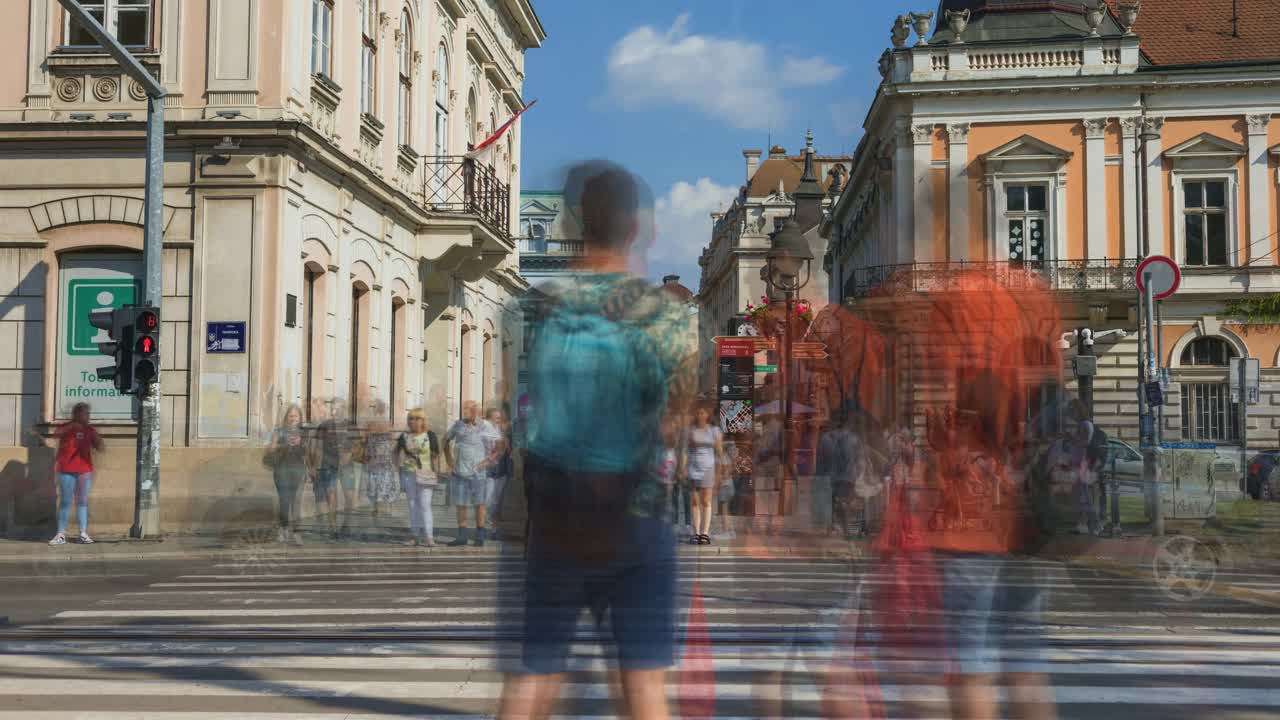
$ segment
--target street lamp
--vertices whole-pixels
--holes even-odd
[[[770,249],[766,256],[765,279],[772,293],[782,293],[784,297],[785,315],[780,368],[783,412],[783,476],[779,491],[778,514],[785,515],[787,506],[787,490],[792,472],[793,454],[791,430],[793,369],[792,334],[792,307],[795,296],[810,280],[811,266],[814,256],[804,235],[794,218],[788,218],[771,239]]]

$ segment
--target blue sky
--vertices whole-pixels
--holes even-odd
[[[522,120],[522,184],[524,189],[557,189],[563,169],[577,160],[602,156],[625,166],[643,178],[656,198],[657,234],[647,273],[655,278],[672,271],[696,292],[698,281],[697,256],[710,239],[710,212],[726,204],[746,178],[742,148],[767,148],[768,139],[794,153],[803,147],[805,129],[812,127],[818,153],[850,152],[861,137],[861,122],[879,79],[876,60],[887,46],[894,17],[907,11],[936,10],[936,0],[807,0],[793,3],[756,0],[645,0],[533,0],[549,36],[542,48],[527,52],[524,99],[540,101]]]

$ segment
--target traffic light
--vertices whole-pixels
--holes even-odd
[[[130,358],[132,386],[131,393],[139,395],[145,395],[150,385],[158,382],[159,364],[159,340],[160,324],[158,308],[150,306],[131,306],[127,308],[131,315],[131,351]]]
[[[130,393],[132,386],[132,367],[130,361],[131,327],[126,316],[126,308],[111,310],[97,310],[89,313],[89,322],[94,327],[107,332],[111,341],[97,344],[100,353],[113,357],[114,365],[96,368],[95,373],[101,380],[111,380],[116,390],[122,393]]]

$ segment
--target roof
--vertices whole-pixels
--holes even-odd
[[[770,157],[763,160],[750,180],[747,189],[747,198],[764,198],[777,191],[780,180],[784,191],[789,194],[794,192],[800,182],[804,165],[804,154],[792,156]],[[828,189],[830,182],[829,170],[836,164],[844,164],[847,170],[851,165],[852,157],[840,155],[821,155],[815,154],[814,158],[818,181],[824,192]]]
[[[1094,5],[1093,0],[941,0],[934,19],[935,30],[930,43],[947,43],[955,39],[946,19],[946,11],[970,9],[971,19],[961,38],[966,42],[991,42],[1078,37],[1088,36],[1090,32],[1083,10]],[[1123,31],[1115,17],[1107,17],[1098,30],[1104,35],[1118,35]]]
[[[1234,36],[1230,2],[1207,2],[1203,0],[1161,0],[1143,3],[1134,30],[1139,37],[1142,49],[1154,65],[1187,65],[1280,60],[1280,3],[1275,0],[1237,0],[1237,19]],[[1107,0],[1114,12],[1119,0]]]
[[[678,282],[678,276],[665,276],[659,288],[669,293],[680,302],[687,302],[692,301],[695,295],[689,288]]]

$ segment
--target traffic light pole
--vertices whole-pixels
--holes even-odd
[[[144,264],[143,295],[146,305],[161,307],[162,291],[164,126],[163,107],[165,89],[114,36],[110,34],[83,8],[78,0],[57,0],[75,22],[82,27],[119,63],[126,74],[141,86],[147,95],[146,164],[144,199]],[[140,538],[159,533],[159,386],[149,382],[139,396],[138,414],[134,522],[130,532],[131,537]]]

